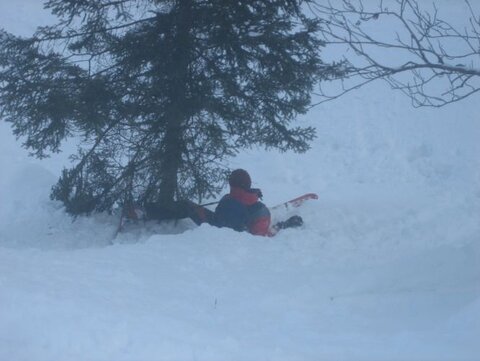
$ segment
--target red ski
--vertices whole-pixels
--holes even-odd
[[[318,199],[318,195],[314,193],[308,193],[301,196],[283,203],[277,205],[269,208],[271,211],[275,211],[283,209],[288,210],[291,208],[296,208],[300,206],[305,202],[309,200],[316,199],[314,200]]]

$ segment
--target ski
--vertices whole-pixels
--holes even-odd
[[[135,206],[132,202],[131,204],[125,205],[122,208],[119,219],[118,224],[114,232],[111,243],[112,244],[119,234],[123,232],[126,223],[133,222],[137,222],[143,219],[144,215],[144,211],[139,206]]]
[[[293,199],[269,208],[271,212],[272,211],[275,211],[283,209],[286,210],[299,207],[305,202],[309,200],[315,200],[319,198],[317,194],[313,193],[308,193]]]

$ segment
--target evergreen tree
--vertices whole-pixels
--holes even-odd
[[[39,158],[60,150],[62,141],[72,136],[80,140],[74,166],[65,170],[52,192],[52,198],[63,201],[70,213],[77,214],[108,210],[126,197],[139,201],[157,201],[168,204],[179,198],[199,199],[217,193],[223,184],[225,159],[236,154],[241,148],[254,145],[303,152],[314,137],[314,129],[291,126],[296,116],[307,111],[313,84],[336,73],[335,67],[323,64],[319,56],[318,23],[301,12],[304,1],[241,0],[49,0],[44,4],[59,20],[54,26],[39,28],[32,38],[19,38],[5,32],[0,32],[0,109],[6,120],[12,124],[15,134],[25,140],[24,146]]]

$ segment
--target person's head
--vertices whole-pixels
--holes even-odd
[[[248,190],[251,188],[251,180],[250,176],[246,170],[242,169],[237,169],[231,172],[228,180],[229,182],[230,187],[236,187]]]

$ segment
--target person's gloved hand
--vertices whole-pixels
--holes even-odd
[[[258,198],[262,199],[263,197],[262,191],[258,188],[251,188],[250,191],[250,193],[253,193],[257,195],[258,197]]]
[[[294,228],[299,227],[303,225],[303,220],[300,216],[296,215],[294,215],[285,221],[279,222],[273,227],[279,229]]]

